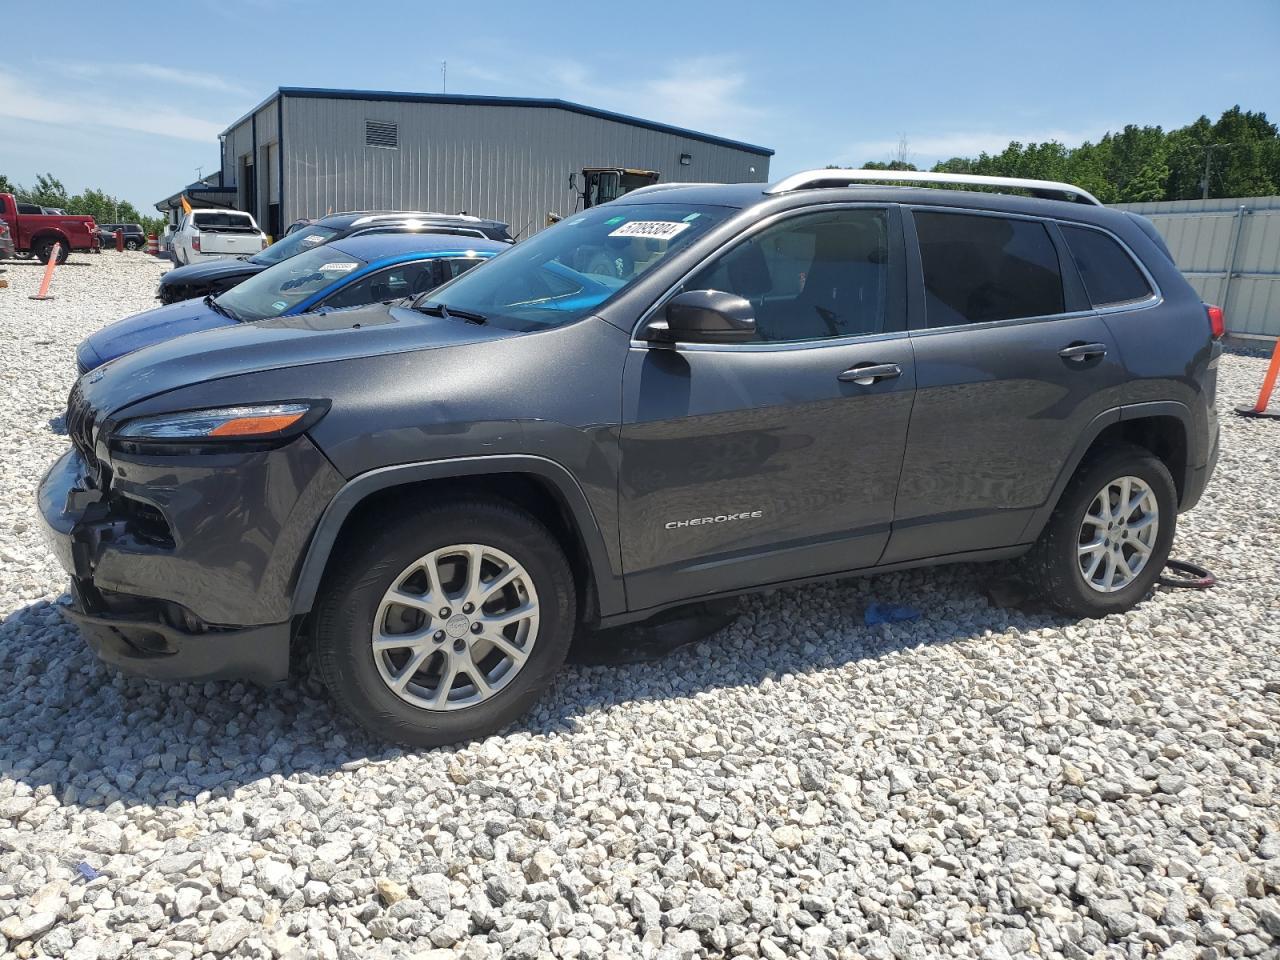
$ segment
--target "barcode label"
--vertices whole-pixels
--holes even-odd
[[[622,225],[610,233],[609,237],[635,237],[662,240],[670,240],[688,228],[691,224],[684,222],[654,221],[634,221]]]

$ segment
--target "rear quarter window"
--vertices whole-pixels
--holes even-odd
[[[1145,300],[1153,294],[1150,284],[1130,255],[1116,240],[1101,231],[1062,224],[1060,228],[1070,250],[1092,304],[1096,307],[1108,306]]]

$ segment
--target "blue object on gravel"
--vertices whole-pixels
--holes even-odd
[[[868,605],[864,613],[864,621],[866,625],[871,626],[886,623],[893,623],[914,620],[921,616],[920,611],[913,607],[900,605],[873,603]]]
[[[82,861],[77,865],[77,869],[80,874],[86,881],[91,881],[103,875],[87,863]]]

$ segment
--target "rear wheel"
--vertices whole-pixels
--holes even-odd
[[[1026,560],[1028,577],[1044,601],[1071,616],[1096,617],[1127,610],[1148,594],[1168,559],[1176,527],[1177,491],[1166,465],[1146,449],[1131,445],[1117,445],[1105,449],[1082,465],[1068,485],[1042,535]]]
[[[130,239],[125,241],[124,245],[127,250],[138,250],[141,245],[139,241]]]
[[[340,705],[367,729],[379,736],[416,746],[434,746],[487,735],[518,718],[534,704],[564,661],[574,629],[576,608],[573,579],[562,550],[550,533],[529,515],[499,502],[469,501],[444,504],[392,518],[346,544],[333,559],[317,607],[314,637],[315,663],[324,682]]]
[[[42,263],[48,263],[56,245],[59,249],[57,262],[61,264],[66,262],[69,256],[69,247],[55,239],[40,239],[33,247],[33,255]]]

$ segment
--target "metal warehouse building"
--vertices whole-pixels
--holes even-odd
[[[581,171],[595,166],[656,170],[662,182],[684,181],[763,182],[768,178],[771,149],[558,100],[282,87],[221,134],[221,189],[234,192],[236,207],[253,213],[267,232],[277,237],[295,219],[320,217],[329,212],[371,209],[415,209],[489,217],[509,222],[513,234],[537,231],[550,214],[567,215],[581,205]]]

